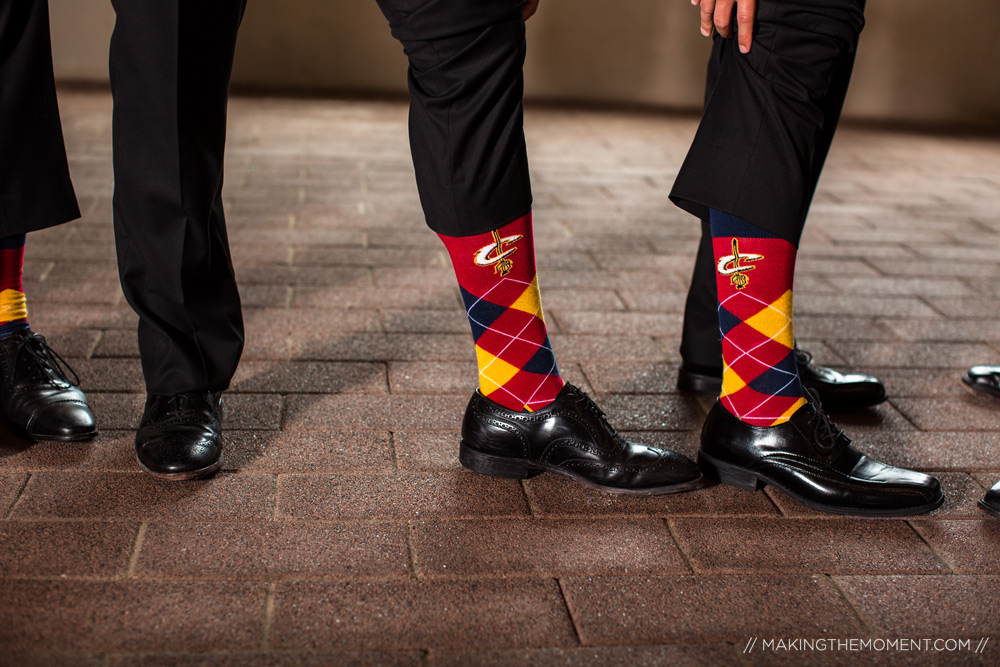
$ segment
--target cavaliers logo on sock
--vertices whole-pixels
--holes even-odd
[[[513,267],[511,256],[518,250],[516,246],[510,245],[521,239],[524,235],[518,234],[502,237],[497,229],[491,232],[493,242],[481,248],[475,253],[474,262],[477,266],[485,267],[494,266],[494,272],[506,277]]]

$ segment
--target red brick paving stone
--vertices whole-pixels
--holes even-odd
[[[779,512],[764,493],[741,490],[721,485],[709,485],[691,492],[646,497],[605,493],[587,488],[562,475],[547,473],[523,482],[534,514],[542,516],[682,516],[778,516]]]
[[[690,573],[662,520],[637,519],[626,522],[596,519],[584,520],[572,519],[484,520],[424,521],[411,524],[414,559],[417,572],[423,576],[545,575],[556,576],[593,574]]]
[[[559,323],[562,331],[574,334],[589,334],[634,336],[655,335],[664,331],[675,331],[680,329],[680,316],[676,314],[632,312],[622,312],[611,315],[606,311],[578,312],[564,310],[557,313]]]
[[[676,641],[724,641],[745,642],[749,636],[848,637],[863,635],[865,631],[848,605],[828,578],[817,575],[679,575],[675,576],[602,577],[570,578],[562,580],[567,602],[581,641],[586,644],[658,643]]]
[[[249,308],[245,310],[244,316],[247,332],[268,332],[276,334],[286,334],[305,331],[328,332],[373,333],[380,332],[379,313],[372,308],[374,304],[365,304],[367,308],[334,308],[323,309],[301,308]]]
[[[877,634],[888,637],[928,637],[973,638],[992,637],[990,651],[995,658],[999,650],[995,643],[1000,630],[1000,617],[996,612],[996,593],[1000,588],[1000,576],[948,575],[924,576],[878,576],[862,575],[835,577],[861,615]]]
[[[293,332],[289,338],[292,359],[344,361],[356,360],[367,361],[375,359],[381,361],[436,361],[475,360],[474,347],[470,333],[451,334],[336,334],[309,332]]]
[[[965,574],[1000,574],[1000,561],[997,557],[997,546],[1000,542],[1000,522],[980,510],[981,519],[967,520],[910,520],[912,525],[955,572]]]
[[[30,443],[19,439],[4,443],[0,432],[0,470],[26,472],[50,470],[95,471],[138,471],[134,450],[134,431],[103,431],[95,440],[70,443],[44,442]]]
[[[389,380],[391,392],[395,394],[405,393],[416,394],[456,393],[470,395],[477,388],[478,370],[475,362],[391,362],[389,366]]]
[[[417,309],[381,309],[383,326],[388,333],[445,333],[464,334],[469,332],[469,320],[462,309],[457,308],[453,311]]]
[[[965,398],[969,392],[960,381],[962,371],[953,369],[940,370],[928,369],[878,369],[877,374],[885,385],[888,393],[893,399],[906,398],[924,398],[957,399]]]
[[[459,431],[433,431],[403,430],[393,432],[393,443],[400,470],[457,470],[462,468],[457,456],[461,437]]]
[[[11,506],[19,496],[26,481],[26,475],[16,474],[0,474],[0,518],[6,517]]]
[[[75,667],[106,667],[106,661],[104,656],[97,654],[83,654],[78,652],[64,653],[37,651],[33,652],[10,651],[0,655],[0,667],[51,667],[55,665],[71,665]]]
[[[385,431],[362,431],[301,430],[297,431],[224,431],[224,469],[245,472],[269,472],[273,473],[312,472],[368,469],[391,470],[395,467],[389,433]]]
[[[588,376],[599,391],[618,393],[652,393],[659,394],[676,392],[678,365],[674,362],[640,362],[636,363],[630,362],[603,363],[603,360],[597,359],[592,363],[585,363],[583,366]]]
[[[411,572],[405,525],[384,522],[370,523],[266,522],[199,523],[152,523],[147,526],[135,572],[135,578],[168,579],[196,579],[277,580],[291,578],[407,577]]]
[[[996,354],[994,350],[984,343],[942,343],[868,342],[860,343],[839,341],[832,344],[834,348],[848,363],[861,367],[946,368],[958,367],[966,368]]]
[[[704,416],[695,401],[686,396],[672,395],[635,395],[607,394],[592,397],[606,414],[610,422],[619,430],[692,430],[701,428]]]
[[[172,654],[166,655],[111,655],[105,667],[332,667],[368,667],[374,665],[381,667],[418,667],[423,664],[423,652],[415,651],[337,651],[313,653],[272,652],[266,653],[234,653],[230,654],[206,653],[187,655]]]
[[[883,462],[900,467],[922,470],[963,470],[986,469],[996,466],[1000,455],[1000,442],[996,448],[986,445],[983,441],[996,435],[973,432],[933,432],[905,431],[901,432],[871,432],[858,439],[857,446],[867,454]]]
[[[0,570],[5,578],[24,577],[57,577],[61,576],[111,578],[125,575],[138,527],[138,524],[74,522],[30,522],[0,521]]]
[[[12,514],[12,519],[39,519],[78,518],[126,521],[157,519],[180,520],[259,520],[269,518],[274,500],[274,477],[270,475],[248,474],[219,474],[209,479],[179,483],[156,480],[144,473],[101,473],[42,472],[33,474]]]
[[[893,403],[921,430],[930,431],[1000,431],[1000,410],[994,405],[988,404],[970,396],[966,398],[950,400],[924,399],[893,399]],[[1000,434],[983,432],[984,447],[1000,447]]]
[[[983,488],[984,490],[992,488],[1000,479],[1000,472],[984,472],[980,473],[975,473],[971,475]],[[997,461],[995,458],[991,467],[996,467]]]
[[[433,667],[466,667],[479,664],[495,667],[580,667],[661,667],[667,665],[680,667],[695,666],[713,667],[733,662],[735,658],[733,647],[727,644],[676,645],[623,647],[589,647],[458,651],[446,651],[432,650],[428,657],[428,666]]]
[[[424,396],[413,396],[291,395],[286,400],[286,410],[283,428],[287,430],[302,429],[426,429],[459,429],[468,400],[466,395]]]
[[[903,521],[840,519],[721,519],[700,518],[696,519],[671,519],[671,525],[682,549],[697,572],[718,573],[929,573],[948,572],[947,568],[908,525]]]
[[[56,650],[174,650],[243,648],[258,648],[263,634],[265,591],[263,584],[227,582],[150,582],[10,581],[0,588],[0,648],[19,650],[34,649],[41,646]]]
[[[673,349],[665,349],[649,336],[610,336],[571,334],[555,334],[550,332],[550,339],[553,348],[560,362],[591,362],[596,360],[605,363],[617,360],[624,361],[679,361],[679,352]],[[659,332],[648,332],[652,334]]]
[[[945,496],[944,505],[926,516],[937,518],[959,518],[980,516],[975,504],[982,495],[982,491],[973,479],[965,473],[938,473],[931,471],[927,473],[938,478]],[[836,515],[808,508],[795,501],[782,491],[768,484],[764,489],[783,514],[792,517],[804,517],[830,519],[843,518]]]
[[[392,308],[422,308],[442,310],[460,309],[460,296],[456,286],[449,285],[432,288],[366,287],[353,289],[334,287],[295,286],[292,305],[298,307],[349,309],[356,308],[369,308],[373,306]]]
[[[237,392],[302,393],[387,393],[386,366],[378,363],[280,362],[241,362],[233,381],[232,389]]]
[[[86,392],[125,392],[136,393],[145,391],[145,387],[141,368],[136,359],[94,359],[76,360],[69,361],[81,380],[80,387]]]
[[[301,475],[281,475],[278,482],[277,517],[283,519],[372,519],[453,518],[495,516],[523,516],[529,513],[522,489],[516,480],[498,479],[463,471],[443,471],[439,472],[357,473]]]
[[[503,580],[487,579],[478,581],[412,582],[279,583],[275,586],[273,619],[270,636],[271,645],[276,648],[375,647],[383,649],[441,647],[567,646],[577,643],[557,582],[550,580]]]

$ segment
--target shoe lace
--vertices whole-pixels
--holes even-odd
[[[34,363],[36,369],[40,369],[47,379],[62,382],[74,387],[79,387],[80,379],[72,367],[56,352],[48,345],[44,337],[39,334],[32,334],[23,337],[18,345],[15,360],[14,367],[24,359],[29,363]],[[73,379],[68,379],[71,374]]]
[[[599,421],[604,428],[610,433],[615,440],[619,441],[623,440],[608,420],[603,410],[582,390],[576,386],[572,386],[575,395],[574,400]]]
[[[830,453],[835,449],[842,434],[842,430],[830,419],[823,409],[818,393],[813,389],[805,387],[805,392],[814,407],[814,414],[811,421],[813,427],[814,441],[822,453]]]

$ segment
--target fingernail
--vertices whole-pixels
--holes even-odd
[[[701,28],[701,34],[706,37],[707,37],[711,34],[710,33],[707,29],[703,28]]]
[[[744,45],[739,45],[739,49],[742,54],[746,54],[750,51],[748,47]]]

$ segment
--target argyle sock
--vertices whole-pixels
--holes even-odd
[[[25,297],[22,284],[23,259],[26,238],[24,234],[0,239],[0,338],[5,338],[17,331],[29,329]]]
[[[481,394],[511,410],[532,412],[550,404],[564,385],[558,371],[544,322],[536,273],[530,213],[494,231],[469,237],[454,237],[439,235],[449,252],[459,284],[475,342]]]
[[[710,219],[715,258],[719,305],[718,309],[723,353],[723,382],[720,401],[727,410],[743,422],[757,426],[772,426],[786,422],[806,402],[798,374],[794,350],[795,343],[792,320],[792,289],[796,251],[793,244],[735,216],[712,210]]]

